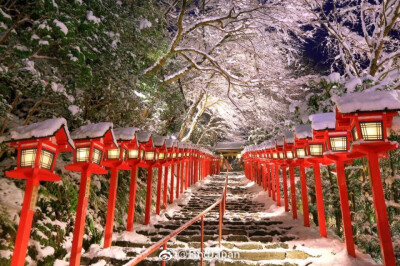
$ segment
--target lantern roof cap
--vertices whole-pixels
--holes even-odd
[[[166,147],[168,148],[172,148],[174,144],[175,139],[171,138],[169,138],[165,140]]]
[[[307,124],[302,124],[304,125],[296,125],[295,128],[295,134],[296,138],[300,139],[311,138],[312,138],[313,134],[312,135],[312,130],[311,125]]]
[[[152,138],[153,146],[156,147],[161,147],[165,144],[166,138],[165,136],[153,135],[150,137]]]
[[[287,143],[294,143],[294,135],[293,131],[288,130],[284,132],[284,136],[286,144]]]
[[[400,92],[393,90],[391,91],[366,91],[350,93],[345,94],[341,96],[336,96],[332,97],[332,100],[336,105],[340,113],[347,113],[364,112],[373,111],[396,110],[400,110]]]
[[[275,139],[277,147],[278,146],[283,146],[284,144],[284,140],[283,136],[277,136]]]
[[[117,128],[113,129],[114,135],[117,141],[130,141],[134,139],[135,137],[135,132],[139,130],[138,128],[131,127],[128,127],[124,128]]]
[[[335,129],[336,120],[336,116],[334,112],[329,112],[327,113],[320,113],[314,114],[309,116],[309,120],[312,122],[312,129],[315,130],[324,130]]]
[[[111,134],[111,140],[117,148],[118,146],[113,131],[113,123],[109,122],[101,122],[99,123],[93,123],[86,125],[80,127],[71,133],[71,135],[72,139],[77,140],[88,139],[103,138],[109,131]]]
[[[54,118],[31,124],[24,126],[20,126],[15,130],[11,132],[11,141],[24,140],[36,138],[40,138],[53,137],[60,129],[64,128],[66,139],[69,145],[73,148],[75,148],[74,143],[69,133],[66,120],[63,118]]]
[[[151,132],[143,131],[137,131],[136,134],[137,141],[140,143],[144,143],[149,142],[149,141],[151,137]]]

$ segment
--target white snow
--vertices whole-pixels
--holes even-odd
[[[314,114],[309,116],[309,119],[312,123],[312,129],[314,130],[318,130],[335,129],[335,125],[336,121],[335,113],[331,112],[327,113],[322,113]]]
[[[392,123],[391,130],[398,134],[400,133],[400,116],[396,116],[394,117],[393,118]]]
[[[3,17],[9,20],[12,20],[12,18],[9,14],[5,13],[0,7],[0,13],[2,16]]]
[[[73,141],[70,137],[68,128],[66,120],[63,118],[54,118],[31,124],[30,125],[17,127],[17,129],[11,132],[11,140],[18,140],[34,138],[42,138],[52,136],[60,129],[64,127],[68,140],[69,144],[74,147]]]
[[[22,203],[23,199],[24,191],[19,188],[15,186],[15,184],[12,180],[5,178],[0,178],[0,210],[4,208],[7,211],[9,219],[17,223],[19,222],[19,213],[22,207]]]
[[[42,46],[46,45],[49,45],[49,42],[46,40],[40,40],[39,43],[39,45],[44,45]]]
[[[313,134],[312,135],[312,130],[311,125],[305,124],[307,125],[296,125],[295,128],[295,134],[296,138],[301,139],[308,138],[312,138]]]
[[[109,130],[113,128],[113,123],[109,122],[103,122],[99,123],[94,123],[79,127],[79,128],[74,131],[73,131],[71,135],[72,139],[79,139],[96,138],[103,137],[106,133]]]
[[[112,237],[113,241],[124,241],[138,243],[149,243],[150,241],[150,239],[148,237],[141,234],[136,233],[135,231],[133,232],[123,231],[125,232],[118,233],[114,233]]]
[[[148,142],[151,136],[151,133],[149,132],[143,131],[140,131],[136,132],[136,135],[138,142],[143,143]]]
[[[128,127],[126,128],[117,128],[113,129],[116,140],[129,140],[129,141],[134,139],[135,135],[135,132],[139,129],[132,127]]]
[[[345,82],[345,88],[346,88],[348,93],[354,92],[354,91],[357,86],[361,86],[362,84],[362,80],[359,78],[357,77],[353,77],[349,79]]]
[[[25,63],[25,67],[24,67],[19,70],[23,71],[27,71],[33,73],[31,74],[36,74],[37,72],[37,70],[35,68],[35,64],[34,62],[29,60],[25,60],[24,63]]]
[[[96,244],[92,244],[89,249],[89,250],[86,254],[85,252],[85,257],[93,258],[94,257],[103,257],[101,256],[108,257],[118,259],[124,259],[126,258],[126,254],[123,250],[125,249],[123,247],[111,246],[113,247],[103,249],[100,245]]]
[[[277,136],[275,140],[276,140],[276,145],[279,146],[283,146],[284,144],[284,138],[281,136]]]
[[[15,44],[14,49],[24,52],[29,51],[29,50],[26,46],[22,45],[16,45]]]
[[[331,73],[331,74],[327,76],[323,76],[322,79],[326,80],[329,83],[339,83],[340,81],[340,73],[335,72]]]
[[[87,14],[87,20],[90,21],[95,22],[93,23],[97,24],[101,22],[101,19],[95,16],[94,17],[93,11],[89,11]]]
[[[146,95],[145,95],[142,93],[135,90],[134,91],[135,95],[139,97],[139,98],[143,98],[143,99],[147,98]]]
[[[349,93],[342,96],[333,96],[332,101],[336,104],[338,109],[340,113],[353,113],[359,111],[370,111],[393,110],[400,110],[400,97],[399,91],[364,91],[362,92]]]
[[[68,108],[68,110],[72,113],[70,114],[75,115],[80,112],[81,112],[81,110],[78,106],[74,105],[70,105]]]
[[[152,25],[152,24],[149,20],[145,19],[141,19],[143,20],[140,20],[139,29],[141,30],[146,28],[150,28]]]
[[[284,134],[285,142],[288,143],[294,143],[294,133],[291,131],[285,131]]]
[[[62,22],[56,19],[54,19],[53,22],[64,34],[65,35],[69,34],[68,33],[68,29],[66,25]]]

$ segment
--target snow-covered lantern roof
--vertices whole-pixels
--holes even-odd
[[[132,164],[132,160],[137,160],[139,156],[138,144],[136,138],[136,134],[135,134],[138,129],[133,127],[127,127],[125,128],[117,128],[113,129],[114,136],[117,142],[119,147],[110,147],[106,149],[106,155],[103,160],[103,165],[110,168],[115,167],[119,167],[117,169],[130,170],[128,162]]]
[[[335,113],[320,113],[314,114],[309,116],[309,120],[311,121],[311,125],[313,132],[313,139],[308,141],[308,152],[310,156],[317,157],[322,157],[326,149],[325,140],[325,135],[327,130],[335,130]]]
[[[106,174],[107,172],[101,165],[106,149],[111,148],[117,148],[119,147],[113,133],[113,124],[108,122],[103,122],[101,123],[95,123],[82,126],[72,132],[71,136],[75,143],[76,147],[74,155],[74,163],[65,167],[67,170],[73,171],[82,172],[89,168],[90,168],[92,173],[99,174]]]
[[[69,151],[75,148],[74,143],[70,136],[66,120],[63,118],[55,118],[19,127],[15,130],[11,132],[10,145],[17,147],[17,167],[13,170],[6,172],[6,176],[12,178],[23,179],[36,178],[41,181],[57,181],[61,178],[53,172],[57,157],[60,152]]]
[[[295,128],[295,157],[299,159],[306,158],[304,157],[308,155],[307,151],[307,147],[308,141],[312,139],[313,134],[311,125],[306,124],[304,125],[296,125]]]
[[[162,136],[154,135],[152,135],[153,144],[155,148],[156,154],[156,158],[154,159],[158,160],[159,163],[164,162],[166,155],[165,157],[167,151],[166,148],[166,137]]]
[[[312,123],[313,133],[313,141],[317,146],[321,142],[323,146],[324,151],[322,152],[328,151],[339,152],[347,152],[349,148],[350,144],[349,130],[336,130],[336,115],[333,111],[329,113],[321,113],[310,115],[309,118]],[[319,148],[314,148],[314,150],[322,150]]]
[[[293,159],[295,156],[295,154],[293,150],[294,144],[294,135],[293,131],[285,131],[284,134],[284,149],[286,154],[286,158],[289,159]]]
[[[282,136],[277,136],[275,140],[276,142],[276,150],[278,154],[278,158],[280,159],[284,159],[286,158],[286,154],[284,150],[284,137]]]
[[[399,109],[400,110],[400,91],[364,91],[362,92],[358,92],[346,94],[342,96],[337,96],[332,98],[336,105],[336,128],[343,130],[351,130],[353,139],[356,141],[360,140],[367,141],[385,141],[390,133],[393,117],[397,115]]]

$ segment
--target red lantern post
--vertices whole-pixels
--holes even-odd
[[[153,169],[157,163],[158,155],[160,151],[165,152],[165,137],[159,136],[151,136],[151,134],[147,132],[137,132],[136,136],[141,150],[143,151],[143,155],[140,162],[138,166],[140,167],[147,168],[147,181],[146,192],[145,215],[144,224],[147,225],[150,223],[151,208],[152,190],[152,185]]]
[[[111,147],[106,150],[106,155],[102,161],[102,165],[109,169],[111,173],[110,180],[109,195],[104,239],[104,248],[111,247],[113,229],[115,209],[116,198],[117,194],[118,178],[118,170],[130,170],[130,167],[127,162],[128,156],[127,152],[130,143],[135,140],[135,128],[129,127],[131,128],[122,128],[114,129],[114,135],[120,148]]]
[[[295,128],[295,145],[294,145],[296,157],[295,162],[300,168],[300,173],[301,191],[302,197],[303,219],[304,226],[309,227],[310,225],[308,199],[305,168],[308,164],[304,158],[308,155],[306,147],[308,142],[312,137],[312,130],[310,125],[296,125]]]
[[[388,131],[391,127],[394,115],[395,117],[400,109],[399,91],[367,91],[348,94],[334,99],[337,106],[337,113],[340,118],[349,120],[351,130],[355,141],[352,144],[352,150],[365,154],[367,156],[369,169],[369,175],[380,242],[382,257],[385,265],[396,265],[394,253],[385,201],[385,197],[383,189],[378,158],[386,156],[388,151],[396,149],[399,143],[388,141]]]
[[[26,184],[23,202],[17,234],[15,242],[11,265],[16,266],[24,265],[29,240],[33,217],[35,210],[39,187],[39,181],[45,181],[52,182],[59,181],[61,178],[53,172],[57,157],[60,152],[69,151],[74,148],[74,142],[70,139],[66,121],[64,118],[57,118],[24,126],[18,127],[16,131],[11,131],[11,140],[10,145],[17,147],[17,165],[15,169],[5,173],[8,178],[26,179]]]
[[[135,133],[134,139],[127,145],[128,147],[127,161],[130,167],[131,173],[130,185],[129,200],[128,206],[127,227],[127,231],[132,232],[133,230],[134,219],[135,209],[136,197],[137,185],[137,181],[138,165],[143,155],[144,151],[140,150],[140,147]]]
[[[78,200],[77,210],[74,229],[73,238],[70,261],[70,265],[80,265],[81,251],[85,224],[86,214],[90,191],[91,174],[105,174],[108,172],[101,166],[103,155],[107,148],[118,148],[118,145],[114,137],[112,129],[112,123],[98,123],[96,124],[90,124],[79,128],[72,133],[72,137],[75,141],[76,147],[73,164],[65,166],[65,169],[76,172],[81,172],[81,179]]]

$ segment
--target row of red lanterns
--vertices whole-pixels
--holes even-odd
[[[127,231],[133,231],[134,216],[137,181],[137,168],[148,168],[145,216],[145,225],[150,223],[152,188],[153,168],[158,168],[156,214],[160,214],[162,180],[164,180],[162,209],[167,207],[168,172],[171,172],[170,182],[170,203],[174,201],[174,190],[177,198],[191,185],[209,175],[216,174],[220,172],[220,158],[205,149],[192,144],[178,142],[173,139],[155,135],[132,128],[123,128],[113,129],[113,123],[100,123],[83,126],[74,131],[70,136],[65,118],[56,118],[20,127],[11,133],[9,144],[17,148],[17,165],[15,169],[5,173],[8,178],[26,179],[26,185],[19,225],[11,265],[19,266],[24,264],[37,197],[40,181],[58,181],[62,178],[54,173],[54,169],[58,153],[73,151],[73,163],[64,167],[68,170],[81,173],[81,177],[70,261],[70,265],[80,265],[82,242],[92,174],[106,174],[110,171],[110,184],[104,242],[104,247],[111,246],[119,170],[131,170],[131,177],[127,227]],[[175,167],[177,171],[176,184],[174,184],[174,173]],[[164,167],[164,178],[162,178],[162,167]]]
[[[250,179],[256,181],[266,189],[270,197],[277,201],[277,205],[281,206],[279,166],[282,170],[285,211],[289,211],[286,171],[286,167],[289,167],[291,195],[291,205],[293,219],[297,219],[294,173],[294,167],[300,167],[301,194],[303,210],[304,226],[310,226],[305,168],[313,167],[314,172],[317,208],[320,233],[321,237],[327,237],[320,169],[320,165],[328,165],[335,164],[338,184],[343,225],[346,247],[349,255],[356,257],[353,237],[345,171],[345,164],[352,164],[354,159],[364,157],[368,158],[369,174],[383,262],[387,265],[396,265],[395,259],[379,165],[379,158],[387,157],[387,152],[398,148],[398,143],[388,140],[392,126],[398,127],[400,119],[397,115],[400,108],[399,92],[395,91],[380,91],[378,92],[360,92],[348,94],[335,98],[336,108],[335,113],[323,113],[310,116],[311,125],[299,125],[294,127],[294,132],[288,131],[284,135],[273,140],[266,141],[259,145],[248,146],[242,153],[242,158],[245,164],[245,175]]]

